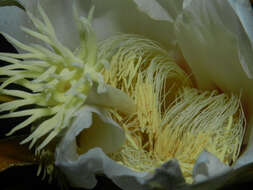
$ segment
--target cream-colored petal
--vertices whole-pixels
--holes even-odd
[[[47,0],[20,0],[26,9],[37,17],[39,15],[38,6],[38,2],[42,6],[49,18],[52,22],[55,29],[57,37],[63,44],[71,49],[77,48],[79,45],[79,36],[76,29],[75,23],[73,17],[73,0],[53,0],[55,1]],[[20,28],[22,26],[29,28],[33,28],[32,22],[30,21],[28,17],[24,11],[16,7],[0,7],[0,32],[4,32],[14,37],[18,40],[25,43],[33,43],[39,41],[25,34]],[[17,48],[19,51],[21,49]]]
[[[55,163],[66,176],[71,185],[77,187],[92,188],[96,185],[97,181],[95,177],[96,174],[103,174],[110,178],[113,182],[123,189],[128,190],[147,190],[153,187],[163,187],[168,185],[174,190],[180,185],[184,186],[184,180],[177,161],[173,160],[166,163],[154,173],[138,172],[131,170],[109,158],[105,153],[115,151],[121,146],[124,141],[124,136],[122,136],[122,131],[117,124],[110,119],[103,110],[97,107],[85,106],[78,114],[72,125],[67,131],[57,148],[55,154]],[[77,144],[76,138],[81,132],[86,130],[88,132],[85,141],[82,142],[88,144],[84,154],[79,155],[77,152],[78,145]],[[95,128],[103,127],[107,128],[109,124],[111,126],[107,129],[97,130],[97,136]],[[104,123],[100,126],[99,122]],[[93,126],[93,124],[98,124],[97,126]],[[94,130],[88,131],[94,127]],[[112,138],[109,141],[108,137]]]
[[[83,137],[84,139],[85,145],[81,142],[80,146],[84,151],[88,148],[100,147],[106,152],[113,152],[117,150],[121,147],[125,140],[124,131],[111,119],[106,111],[98,107],[94,106],[85,106],[75,113],[75,118],[70,128],[67,133],[64,137],[63,146],[69,146],[69,144],[76,144],[75,140],[77,136],[81,133],[83,133]],[[90,135],[86,138],[85,132]],[[64,149],[61,151],[65,151]]]
[[[55,164],[64,172],[68,179],[71,184],[78,187],[93,188],[96,183],[95,174],[103,172],[103,168],[108,171],[112,171],[121,173],[127,171],[127,173],[135,173],[126,168],[118,164],[117,164],[104,154],[104,148],[108,152],[112,152],[117,150],[124,142],[124,133],[122,129],[111,119],[106,114],[104,110],[97,107],[91,106],[85,106],[75,115],[77,116],[72,125],[68,130],[56,150],[56,160]],[[98,135],[96,137],[95,131],[88,131],[88,133],[92,135],[89,138],[87,135],[87,147],[91,149],[85,154],[79,155],[77,152],[78,145],[76,139],[79,134],[83,131],[90,129],[94,127],[107,127],[108,131],[102,129],[97,131]],[[104,139],[99,139],[97,146],[96,144],[96,140],[98,137]],[[100,124],[102,125],[93,126],[94,122],[96,124]],[[144,176],[144,174],[137,174],[140,176]],[[96,119],[96,122],[93,120]]]
[[[96,0],[88,0],[84,1],[80,0],[78,6],[80,14],[87,15],[88,11],[93,4],[95,9],[93,20],[93,25],[96,33],[99,40],[105,39],[110,36],[114,35],[118,33],[127,33],[138,34],[143,35],[149,38],[160,42],[167,47],[175,44],[175,37],[174,32],[173,23],[167,21],[170,15],[166,11],[162,4],[153,1],[149,1],[147,5],[144,5],[144,9],[148,9],[147,7],[152,5],[152,3],[156,5],[157,10],[163,10],[163,13],[151,13],[143,12],[137,4],[132,0],[121,1],[115,0],[108,0],[104,1]],[[153,18],[149,17],[153,14]],[[163,19],[158,21],[158,18]],[[144,3],[138,3],[139,5]]]
[[[253,79],[253,66],[252,62],[253,58],[253,25],[252,21],[253,17],[253,12],[250,1],[248,0],[239,0],[241,1],[235,0],[229,0],[229,2],[238,17],[239,21],[242,26],[238,30],[238,36],[239,54],[241,63],[244,70],[247,74],[249,78]],[[246,35],[243,34],[246,33]]]
[[[82,154],[87,152],[91,149],[96,147],[100,147],[105,153],[111,153],[117,151],[121,146],[124,142],[125,138],[123,130],[114,122],[107,116],[100,112],[93,112],[92,115],[92,119],[90,127],[82,130],[78,137],[78,150],[79,154]],[[85,107],[84,109],[79,111],[81,112],[76,114],[78,115],[76,119],[76,120],[73,124],[72,128],[77,128],[84,125],[84,123],[89,123],[85,117],[86,117],[87,113],[87,109]]]
[[[25,5],[30,12],[36,16],[40,15],[37,9],[37,3],[35,2],[38,1],[46,13],[53,25],[54,26],[57,37],[62,44],[67,47],[73,50],[78,47],[79,47],[79,37],[73,15],[73,4],[74,0],[39,0],[33,1],[35,0],[23,0]]]
[[[23,25],[27,26],[28,24],[29,26],[29,21],[28,17],[24,11],[24,10],[21,9],[17,7],[12,6],[10,7],[0,7],[0,32],[3,32],[15,37],[16,39],[21,40],[27,42],[29,42],[29,38],[30,39],[25,33],[20,30],[20,26]]]
[[[124,113],[132,114],[133,113],[136,111],[136,106],[133,100],[125,93],[124,92],[109,85],[105,85],[105,92],[98,93],[97,89],[97,85],[94,85],[89,93],[88,97],[87,98],[86,103],[89,104],[100,106],[108,108],[115,108]]]
[[[235,162],[234,169],[239,168],[247,164],[252,164],[253,162],[253,128],[252,130],[253,122],[253,118],[251,117],[248,123],[248,133],[246,137],[246,139],[248,142],[246,150],[243,152],[242,156],[240,156],[236,163]]]
[[[248,37],[245,32],[245,29],[238,18],[238,14],[237,13],[228,1],[210,0],[194,0],[189,3],[184,10],[184,13],[178,19],[176,25],[178,43],[188,64],[189,64],[200,88],[207,89],[217,88],[227,92],[242,93],[242,101],[247,119],[247,130],[245,140],[248,144],[247,149],[238,162],[240,166],[253,161],[253,132],[252,128],[253,116],[253,88],[252,90],[253,81],[248,78],[248,74],[243,67],[245,60],[243,56],[246,55],[240,47],[247,48],[249,45]],[[247,64],[252,66],[253,62],[252,59]]]
[[[204,152],[203,152],[201,156],[199,156],[203,158],[198,161],[199,165],[203,163],[204,169],[205,171],[205,166],[207,166],[206,169],[209,166],[213,165],[213,168],[210,168],[210,169],[219,171],[212,174],[216,174],[211,176],[206,181],[207,175],[198,176],[199,180],[200,178],[204,179],[200,182],[195,183],[191,185],[189,189],[193,190],[214,189],[221,189],[227,186],[232,187],[233,184],[238,184],[249,181],[252,179],[252,169],[253,163],[245,165],[239,168],[235,169],[230,169],[226,168],[212,155],[208,153]],[[203,169],[202,172],[203,174]],[[196,176],[195,179],[196,181]]]
[[[90,9],[94,4],[95,8],[95,12],[93,22],[94,28],[100,40],[120,32],[123,33],[129,33],[140,34],[160,42],[169,47],[175,45],[174,23],[169,21],[173,21],[182,9],[182,0],[178,1],[171,0],[167,2],[163,0],[159,0],[159,2],[151,1],[145,4],[140,0],[135,0],[136,2],[132,0],[122,1],[113,0],[101,1],[97,0],[93,1],[89,0],[81,0],[75,1],[77,4],[79,15],[87,16]],[[79,47],[79,36],[77,32],[75,22],[73,16],[73,0],[21,0],[27,10],[34,14],[36,16],[38,16],[37,5],[39,2],[52,22],[56,30],[57,38],[66,46],[72,49]],[[29,28],[32,27],[32,23],[28,21],[28,17],[20,10],[16,10],[19,8],[11,7],[0,8],[1,12],[0,26],[0,30],[10,34],[19,40],[25,42],[34,42],[34,39],[26,36],[23,31],[19,30],[21,25]],[[162,10],[162,13],[159,13],[158,10]],[[155,11],[151,8],[155,6]],[[174,3],[176,7],[174,10]]]
[[[242,80],[245,83],[250,82],[247,78],[241,66],[237,51],[237,36],[229,30],[227,22],[238,25],[236,16],[233,10],[226,1],[205,1],[197,0],[192,2],[186,8],[183,15],[178,20],[176,25],[177,31],[177,37],[178,43],[183,52],[185,59],[192,69],[198,83],[201,88],[212,88],[217,87],[228,90],[238,91],[241,87]],[[230,68],[229,72],[227,72],[227,68]],[[238,76],[236,78],[232,76]]]
[[[202,152],[195,164],[194,167],[193,172],[194,182],[197,183],[207,180],[209,178],[213,177],[217,175],[220,175],[229,171],[231,168],[223,163],[216,157],[210,153],[205,151],[203,152]]]
[[[71,157],[66,155],[67,154],[62,154],[61,149],[68,148],[65,146],[57,148],[56,157],[56,161],[55,163],[61,170],[66,176],[72,186],[76,187],[89,188],[94,188],[97,182],[95,175],[101,173],[105,174],[105,175],[113,180],[117,185],[122,186],[128,186],[127,190],[128,189],[142,189],[141,184],[137,181],[136,177],[143,177],[147,174],[134,172],[110,159],[100,148],[95,148],[91,149],[88,153],[82,155],[77,159],[71,159]],[[127,183],[124,182],[127,181]]]
[[[171,0],[134,0],[134,1],[137,5],[139,9],[147,14],[152,18],[156,20],[162,20],[166,21],[173,22],[177,16],[178,13],[180,13],[183,6],[183,0],[177,0],[179,1]]]

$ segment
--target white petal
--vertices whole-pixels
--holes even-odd
[[[191,67],[198,82],[201,87],[210,88],[217,86],[223,89],[237,91],[241,89],[241,82],[249,84],[251,81],[247,79],[247,77],[241,66],[240,60],[238,54],[238,42],[241,40],[237,39],[239,34],[234,32],[242,30],[241,26],[234,11],[226,1],[205,1],[197,0],[191,2],[186,8],[184,14],[177,22],[177,38],[186,60]],[[230,72],[226,72],[228,67]],[[240,80],[236,79],[240,78]]]
[[[252,179],[252,168],[253,164],[245,165],[241,167],[236,169],[232,168],[229,168],[225,166],[214,156],[209,153],[205,152],[203,152],[200,156],[199,160],[198,160],[194,169],[195,181],[197,181],[197,178],[201,180],[202,177],[202,181],[192,184],[190,189],[194,190],[211,189],[221,189],[227,186],[228,184],[231,188],[233,184],[239,184],[243,182],[246,182]],[[210,177],[206,181],[207,177],[206,172]],[[197,166],[199,171],[199,172],[196,171]],[[196,173],[198,173],[199,174],[197,176]],[[201,172],[203,174],[201,177]],[[214,171],[217,170],[217,172]]]
[[[118,33],[127,33],[138,34],[143,35],[149,38],[160,42],[167,47],[171,46],[175,43],[175,39],[173,23],[168,22],[167,20],[174,15],[169,15],[161,2],[157,3],[154,1],[148,1],[148,4],[144,5],[144,4],[138,1],[138,5],[143,5],[141,10],[139,10],[140,6],[139,6],[132,0],[125,1],[111,0],[102,1],[98,0],[89,0],[85,1],[79,0],[78,8],[80,13],[87,15],[88,11],[93,4],[95,6],[95,10],[93,20],[93,25],[97,34],[98,39],[101,40]],[[151,12],[149,7],[154,5],[156,8],[156,10],[162,10],[163,13]],[[150,12],[147,12],[144,10],[148,10]]]
[[[184,0],[183,3],[183,9],[187,7],[189,4],[190,6],[190,4],[192,0]]]
[[[29,20],[25,12],[21,9],[17,7],[12,6],[10,7],[0,7],[0,32],[3,32],[15,37],[16,39],[21,40],[25,42],[29,42],[29,39],[27,35],[25,35],[25,33],[20,30],[20,26],[22,25],[26,26],[29,25]]]
[[[252,8],[249,0],[239,0],[241,1],[235,0],[229,0],[229,2],[233,8],[237,15],[243,27],[243,31],[242,32],[241,30],[239,34],[246,32],[246,37],[244,34],[242,35],[238,35],[239,40],[240,60],[245,72],[247,73],[248,77],[253,78],[253,67],[252,63],[253,57],[252,51],[253,53],[253,22],[252,24],[253,16],[253,10]]]
[[[87,98],[86,103],[109,108],[115,108],[124,113],[126,113],[130,114],[135,112],[136,110],[136,106],[134,102],[127,94],[120,90],[112,87],[108,85],[105,85],[106,89],[106,91],[101,93],[98,93],[97,89],[97,85],[93,85],[93,86]]]
[[[97,113],[93,112],[92,115],[92,120],[90,125],[89,128],[83,130],[80,134],[80,136],[79,141],[80,145],[79,149],[84,153],[88,152],[91,149],[96,147],[100,147],[105,153],[112,153],[116,151],[121,147],[125,140],[125,138],[123,130],[107,116],[102,113],[98,112]],[[73,129],[82,128],[86,123],[89,124],[89,121],[87,117],[87,108],[83,108],[85,109],[80,110],[75,121],[72,125]]]
[[[166,21],[173,22],[179,13],[181,13],[181,12],[183,5],[183,0],[179,0],[175,1],[176,0],[134,0],[134,1],[138,6],[139,9],[147,14],[152,18],[156,20],[162,20]]]
[[[109,0],[105,1],[93,0],[95,1],[87,0],[85,1],[79,0],[78,8],[81,15],[86,17],[92,5],[95,5],[95,12],[93,22],[93,24],[99,40],[106,38],[120,32],[125,33],[129,33],[140,34],[160,42],[167,47],[175,46],[174,23],[169,21],[173,21],[181,11],[182,7],[182,0],[172,0],[168,1],[161,0],[157,3],[156,1],[152,0],[145,4],[141,0],[129,1],[125,1]],[[47,0],[21,0],[27,10],[31,12],[36,16],[40,15],[37,10],[37,4],[39,1],[55,28],[57,36],[64,45],[72,49],[78,47],[79,43],[79,35],[78,35],[73,17],[73,0],[53,0],[55,1]],[[0,30],[10,34],[22,42],[34,42],[34,39],[27,36],[20,30],[20,26],[32,27],[26,15],[20,10],[14,7],[10,7],[6,8],[1,8]],[[156,6],[155,10],[152,10],[152,6]]]
[[[72,186],[87,188],[92,188],[96,185],[97,181],[95,177],[96,174],[103,174],[110,178],[112,181],[124,190],[147,190],[153,187],[159,187],[170,186],[172,190],[178,186],[184,184],[184,180],[177,161],[173,160],[166,163],[154,173],[138,172],[133,171],[117,163],[109,158],[105,153],[115,151],[123,144],[124,138],[122,130],[108,117],[107,117],[105,112],[97,107],[85,106],[77,115],[77,117],[62,139],[56,150],[55,156],[56,160],[55,163],[66,176]],[[89,133],[92,135],[86,139],[91,141],[86,141],[89,148],[88,152],[79,156],[77,153],[77,148],[76,137],[84,130],[90,130],[87,128],[92,128],[92,121],[94,118],[94,114],[102,125],[98,126],[108,128],[106,132],[106,129],[98,130],[97,133]],[[108,150],[109,146],[113,149]]]
[[[253,126],[252,128],[253,124],[253,119],[252,115],[249,119],[248,124],[248,133],[246,137],[245,135],[245,138],[248,144],[247,143],[247,147],[245,151],[239,158],[236,163],[235,162],[234,168],[239,168],[247,164],[253,163]]]
[[[37,8],[39,2],[45,11],[53,25],[56,32],[58,38],[63,44],[71,49],[78,47],[79,43],[79,38],[73,18],[73,14],[72,10],[73,4],[73,0],[53,0],[55,1],[47,0],[21,0],[21,2],[27,10],[31,12],[34,16],[39,17],[39,12]],[[0,32],[4,32],[14,37],[18,40],[25,43],[29,43],[38,42],[34,38],[30,37],[20,30],[20,26],[24,26],[29,28],[33,28],[32,23],[28,18],[28,17],[24,11],[18,8],[14,7],[0,7]]]
[[[96,183],[95,174],[103,172],[103,170],[115,172],[119,172],[136,173],[132,172],[108,158],[103,151],[104,147],[108,152],[108,146],[112,148],[109,152],[115,151],[120,147],[121,147],[125,140],[123,130],[114,122],[110,118],[106,116],[104,111],[97,107],[85,106],[76,114],[77,116],[72,125],[66,133],[63,138],[60,144],[56,150],[56,164],[65,174],[73,186],[90,188],[94,187]],[[103,135],[99,130],[97,136],[93,134],[90,138],[92,144],[87,144],[88,147],[93,148],[87,153],[80,156],[77,153],[77,149],[76,138],[83,130],[94,127],[92,123],[95,114],[101,123],[101,127],[107,127],[107,133]],[[97,146],[93,138],[98,139],[99,137],[104,139],[99,139]],[[144,174],[137,174],[140,176],[144,176]],[[105,132],[106,130],[101,130]]]
[[[62,144],[63,147],[73,146],[74,149],[76,149],[76,138],[82,131],[86,130],[90,133],[91,137],[90,142],[88,142],[87,147],[94,147],[96,146],[106,150],[106,152],[113,152],[117,150],[121,147],[125,140],[125,138],[123,130],[109,117],[107,112],[100,108],[93,106],[85,106],[75,113],[75,118],[70,128],[64,137]],[[76,157],[77,158],[78,156],[75,150],[71,150],[74,152],[68,152],[68,154]],[[89,128],[101,128],[97,130],[97,134],[93,131],[89,131]],[[64,149],[60,151],[65,151]]]
[[[243,156],[239,160],[241,166],[249,162],[253,162],[253,129],[252,131],[253,119],[252,115],[253,113],[253,81],[247,77],[250,72],[245,72],[245,61],[246,59],[248,65],[253,65],[253,59],[248,60],[247,57],[249,51],[253,55],[251,48],[246,51],[247,47],[251,47],[250,42],[245,29],[231,5],[228,1],[211,0],[194,0],[187,5],[182,16],[178,17],[176,25],[178,43],[188,64],[189,64],[192,70],[200,88],[207,89],[219,88],[223,91],[228,92],[242,93],[242,101],[245,111],[247,119],[247,129],[246,140],[249,144]]]
[[[204,151],[205,152],[202,152],[195,164],[193,170],[194,183],[195,182],[201,182],[206,180],[217,175],[220,175],[227,172],[231,169],[223,163],[215,156],[208,152]]]
[[[67,157],[61,153],[56,153],[56,164],[66,176],[70,183],[73,187],[94,188],[97,182],[95,175],[98,174],[103,174],[109,178],[117,185],[121,188],[125,190],[150,190],[153,188],[170,188],[170,190],[178,190],[177,187],[180,186],[186,186],[184,179],[181,173],[180,168],[178,164],[175,160],[168,162],[158,169],[154,173],[138,172],[133,171],[119,164],[112,160],[99,148],[93,148],[87,153],[82,155],[77,159],[71,159],[71,156]],[[60,159],[64,156],[64,160]]]
[[[73,0],[41,0],[39,1],[53,25],[56,32],[57,37],[62,44],[69,48],[73,50],[78,47],[79,47],[79,37],[73,16]],[[25,1],[28,8],[34,15],[38,15],[37,6],[34,2],[34,0],[22,0]]]
[[[74,160],[69,157],[67,157],[63,154],[56,154],[56,164],[66,176],[72,186],[76,187],[91,188],[95,187],[97,181],[95,177],[96,174],[101,174],[101,173],[105,174],[113,180],[117,185],[117,181],[123,181],[123,179],[128,180],[128,184],[124,183],[121,185],[127,185],[131,187],[136,187],[137,182],[134,176],[138,175],[139,176],[144,178],[145,174],[137,174],[122,166],[116,163],[108,157],[105,154],[100,148],[94,148],[87,153],[82,155],[77,159]],[[62,160],[61,157],[64,157],[65,160]]]

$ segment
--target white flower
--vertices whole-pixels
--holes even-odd
[[[211,186],[212,188],[221,186],[223,181],[216,181],[217,174],[227,176],[231,174],[235,168],[252,162],[252,143],[253,137],[251,132],[253,93],[251,89],[252,81],[252,42],[253,38],[251,25],[252,13],[249,1],[245,0],[238,1],[234,0],[221,1],[215,0],[211,1],[205,0],[149,0],[119,1],[115,0],[101,1],[78,1],[79,12],[87,15],[91,4],[95,4],[96,10],[94,17],[94,29],[100,41],[119,32],[140,34],[161,43],[176,57],[178,62],[183,63],[180,51],[193,73],[199,89],[218,89],[225,92],[241,93],[243,106],[247,117],[247,134],[246,138],[247,148],[244,153],[234,165],[232,169],[226,167],[211,155],[205,152],[201,156],[194,167],[193,174],[196,181],[209,179],[209,183],[192,185],[192,187]],[[63,138],[56,151],[56,163],[66,175],[72,185],[77,186],[91,188],[96,184],[95,174],[102,173],[114,181],[118,185],[124,189],[146,189],[150,187],[183,188],[184,181],[178,166],[175,160],[166,163],[153,174],[146,172],[135,172],[115,162],[106,155],[116,150],[107,147],[112,147],[108,140],[108,131],[111,131],[111,126],[118,126],[104,112],[104,108],[86,107],[75,113],[76,119]],[[73,50],[78,42],[78,34],[72,18],[72,1],[58,1],[40,1],[56,29],[56,35],[63,44]],[[77,152],[76,138],[81,131],[87,128],[94,128],[91,121],[101,123],[106,127],[103,132],[105,141],[95,141],[88,152],[79,156]],[[8,10],[16,8],[1,8],[1,19],[0,30],[11,34],[20,40],[31,41],[17,29],[21,22],[28,24],[25,16],[19,9],[14,12],[19,15],[5,20],[9,22],[17,22],[16,26],[10,23],[6,25],[4,19]],[[28,10],[37,10],[34,1],[26,1],[25,4]],[[123,137],[117,136],[119,128],[114,127],[114,136],[120,147]],[[100,134],[92,133],[91,139],[96,139]],[[218,165],[219,171],[213,171]],[[92,99],[91,102],[97,103]],[[206,170],[202,171],[203,166]],[[97,146],[101,148],[92,148]]]
[[[47,145],[67,127],[70,125],[76,113],[83,105],[93,103],[99,105],[124,108],[124,100],[129,104],[125,106],[124,111],[128,112],[133,104],[129,98],[118,90],[112,88],[104,84],[103,77],[100,73],[104,66],[102,60],[97,60],[97,49],[96,38],[90,22],[94,10],[92,9],[88,18],[78,17],[78,13],[75,11],[76,21],[80,36],[80,48],[72,52],[58,41],[53,25],[39,4],[38,10],[42,19],[38,19],[28,12],[29,17],[33,24],[36,30],[32,30],[28,28],[20,27],[25,33],[46,44],[46,47],[38,44],[26,45],[16,40],[7,34],[3,35],[19,48],[26,53],[16,54],[0,53],[0,59],[11,63],[11,65],[3,66],[0,71],[1,75],[6,75],[6,79],[4,78],[0,87],[1,95],[16,97],[16,100],[2,104],[0,107],[0,112],[10,111],[10,113],[3,114],[0,118],[9,118],[27,116],[31,116],[19,124],[9,132],[9,135],[31,124],[40,119],[44,120],[36,128],[29,137],[22,141],[22,144],[31,141],[30,148],[41,138],[46,137],[36,149],[37,153]],[[20,85],[30,90],[32,92],[25,92],[21,90],[12,90],[5,87],[12,83]],[[17,109],[29,105],[36,105],[35,108],[16,111]],[[107,100],[116,103],[108,105]],[[96,102],[95,94],[99,100]],[[116,102],[118,97],[120,103]],[[90,96],[91,91],[95,92]],[[113,96],[112,100],[108,99]]]

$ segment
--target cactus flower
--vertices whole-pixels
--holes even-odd
[[[0,105],[1,118],[29,117],[10,131],[9,135],[31,124],[33,125],[30,135],[20,143],[30,142],[30,147],[36,146],[36,152],[41,154],[42,158],[47,157],[48,146],[54,142],[52,163],[62,171],[72,186],[88,188],[93,188],[96,184],[95,174],[104,174],[122,189],[150,189],[154,188],[175,189],[184,189],[206,187],[218,188],[224,183],[226,176],[232,175],[242,166],[252,162],[252,135],[251,135],[253,92],[250,88],[252,84],[252,34],[249,20],[253,17],[249,1],[243,0],[239,2],[234,0],[219,1],[197,0],[150,0],[146,1],[138,0],[119,1],[109,0],[105,3],[100,1],[76,1],[39,1],[44,8],[32,1],[24,3],[31,23],[28,22],[23,12],[15,11],[22,17],[7,18],[10,22],[8,26],[15,28],[11,23],[13,21],[27,25],[33,24],[34,28],[21,27],[23,33],[17,30],[0,29],[5,37],[19,50],[21,54],[0,53],[0,59],[11,64],[0,68],[0,74],[6,76],[1,81],[0,91],[2,100],[7,101]],[[7,88],[13,83],[25,87],[29,92]],[[18,41],[14,37],[34,43],[28,44]],[[245,152],[241,155],[243,143],[247,145]],[[33,108],[21,109],[29,104]],[[3,7],[3,12],[13,8]],[[51,165],[45,168],[51,172]]]

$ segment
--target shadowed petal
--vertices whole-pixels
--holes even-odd
[[[246,48],[250,46],[247,35],[243,29],[236,13],[227,1],[221,1],[215,0],[211,1],[207,0],[196,0],[190,2],[188,6],[185,8],[184,13],[177,21],[176,26],[178,43],[188,64],[191,68],[200,88],[207,89],[220,89],[221,91],[238,93],[242,93],[242,100],[248,123],[245,142],[250,142],[253,140],[253,132],[251,127],[253,120],[251,116],[253,112],[253,91],[252,87],[253,81],[248,78],[248,74],[243,66],[248,54],[241,49],[242,45]],[[243,163],[252,162],[252,143],[249,143],[247,150],[244,155],[248,157],[247,162],[240,162]],[[238,163],[242,160],[244,160],[244,156],[241,156]],[[251,59],[247,64],[249,65],[253,64]],[[248,51],[252,53],[251,49],[246,50]]]

